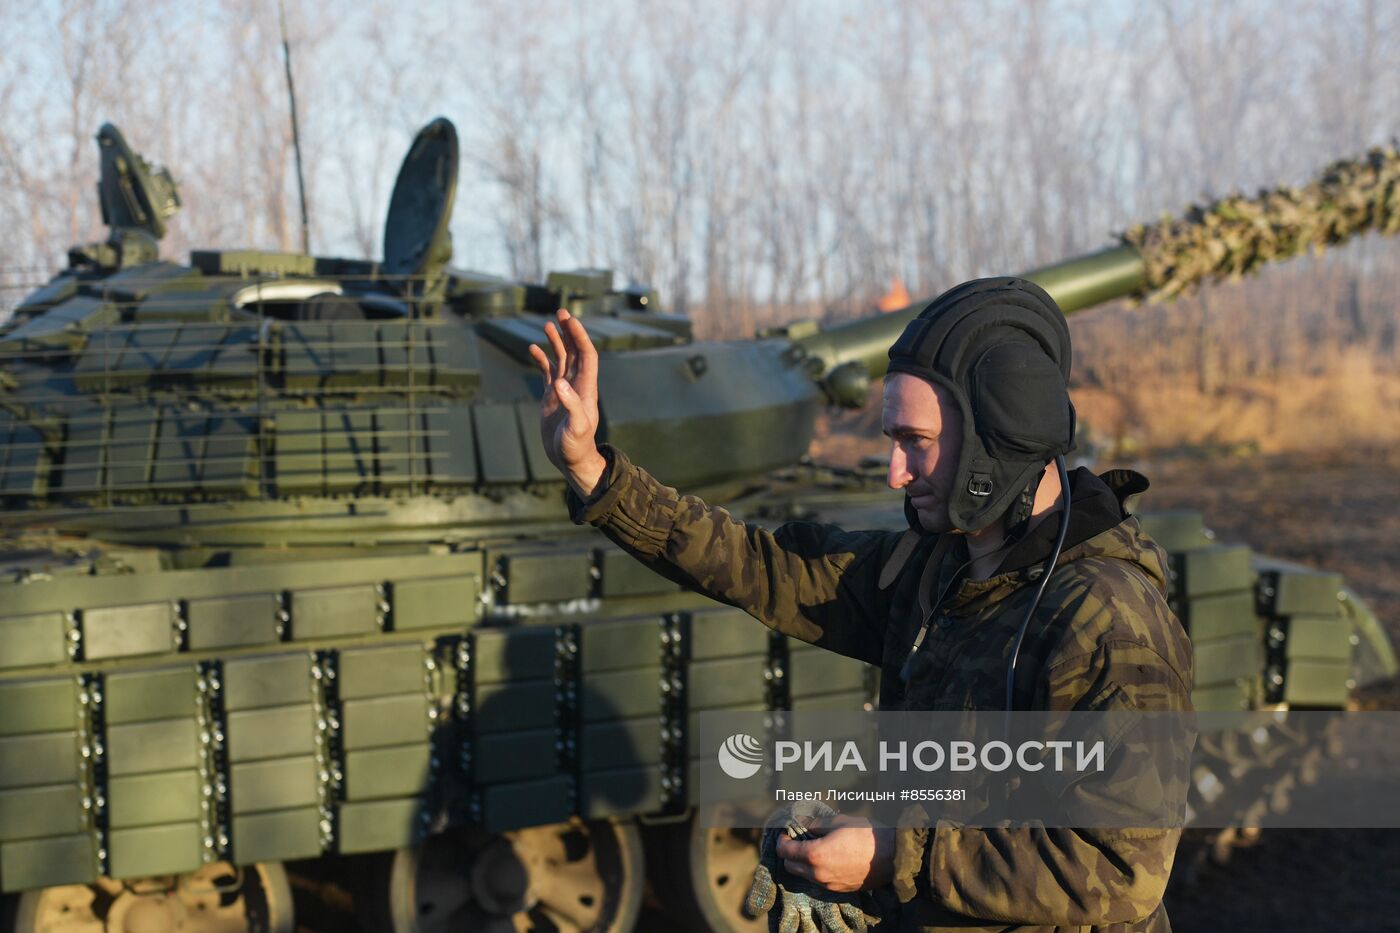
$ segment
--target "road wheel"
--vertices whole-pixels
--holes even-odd
[[[654,891],[661,906],[680,928],[701,933],[732,931],[736,933],[767,933],[767,918],[749,919],[741,910],[757,866],[760,829],[722,829],[723,820],[702,820],[694,814],[690,819],[679,823],[649,827],[646,837]]]
[[[293,933],[295,927],[292,896],[287,876],[280,863],[265,863],[242,869],[220,861],[184,875],[121,881],[103,878],[89,885],[64,885],[22,892],[13,902],[15,933],[221,933]]]
[[[402,849],[366,863],[355,893],[370,927],[378,933],[434,933],[469,929],[486,933],[533,931],[540,933],[623,933],[635,927],[645,883],[640,834],[632,823],[576,821],[497,834],[467,829],[433,836],[420,846]]]

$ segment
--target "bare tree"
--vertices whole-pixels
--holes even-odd
[[[303,125],[315,249],[376,256],[397,157],[412,130],[440,112],[457,120],[464,154],[455,229],[458,258],[533,279],[555,266],[613,266],[624,280],[658,285],[669,305],[691,312],[706,335],[735,335],[795,317],[860,312],[897,276],[925,296],[967,276],[1016,270],[1099,246],[1114,229],[1226,189],[1297,179],[1327,158],[1390,138],[1400,127],[1400,61],[1384,52],[1400,42],[1400,7],[1375,0],[1300,0],[1283,9],[1259,0],[1163,0],[1143,8],[1078,0],[993,0],[987,3],[837,0],[817,8],[766,0],[660,5],[627,0],[483,0],[473,5],[334,2],[323,8],[286,0]],[[295,192],[274,0],[224,0],[198,17],[171,0],[64,0],[44,9],[13,3],[0,10],[0,258],[0,289],[23,267],[53,266],[71,242],[102,236],[92,187],[98,168],[91,136],[102,120],[120,121],[136,147],[172,167],[187,205],[165,244],[172,253],[198,246],[296,247]],[[1215,298],[1170,311],[1192,348],[1181,364],[1228,381],[1237,366]],[[1353,330],[1384,331],[1366,296],[1394,259],[1387,246],[1365,244],[1326,268],[1359,284],[1347,292]]]

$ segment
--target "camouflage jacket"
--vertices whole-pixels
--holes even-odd
[[[605,448],[611,466],[598,490],[586,503],[569,494],[573,520],[590,523],[656,572],[720,601],[739,607],[775,630],[881,667],[881,708],[911,710],[1003,709],[1010,648],[1040,576],[1040,561],[978,581],[958,579],[956,548],[946,547],[939,565],[929,568],[938,538],[923,536],[893,581],[880,579],[903,534],[889,531],[845,531],[830,525],[792,521],[773,532],[735,520],[728,512],[662,485],[616,450]],[[942,825],[898,832],[895,868],[901,930],[1169,930],[1162,902],[1179,830],[964,829]],[[1190,709],[1191,655],[1189,640],[1165,603],[1167,556],[1122,509],[1114,493],[1086,471],[1076,471],[1075,494],[1083,473],[1113,508],[1101,531],[1077,542],[1073,527],[1047,586],[1018,662],[1018,709],[1081,710],[1110,707],[1157,711]],[[900,676],[922,620],[919,591],[935,580],[943,598],[932,610],[927,634],[912,663],[906,688]],[[1086,516],[1092,504],[1070,510]]]

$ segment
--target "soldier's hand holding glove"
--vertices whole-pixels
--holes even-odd
[[[760,845],[760,860],[744,905],[745,912],[754,919],[768,912],[770,930],[780,933],[864,933],[879,920],[862,909],[860,892],[838,893],[788,870],[778,849],[782,839],[814,839],[808,828],[819,822],[828,823],[837,816],[836,811],[819,802],[800,802],[775,812],[766,822]]]

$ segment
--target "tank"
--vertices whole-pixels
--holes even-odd
[[[98,132],[106,241],[70,249],[67,268],[22,301],[0,333],[0,878],[7,927],[29,931],[65,922],[122,930],[295,930],[290,866],[301,893],[331,885],[370,929],[632,930],[646,890],[682,929],[761,929],[738,912],[757,855],[753,833],[704,830],[693,805],[691,719],[704,710],[865,709],[876,701],[875,670],[772,634],[742,613],[680,589],[565,517],[562,480],[547,461],[538,433],[539,377],[526,351],[558,306],[580,317],[605,358],[600,389],[605,436],[670,484],[702,494],[761,524],[808,516],[859,527],[901,527],[899,502],[878,473],[807,462],[816,417],[829,406],[861,404],[893,338],[919,307],[828,327],[805,321],[745,341],[703,342],[646,287],[617,287],[608,270],[560,271],[533,285],[453,268],[449,228],[460,154],[453,124],[438,118],[415,137],[392,192],[380,262],[250,250],[195,250],[184,263],[161,257],[159,242],[180,203],[172,176],[138,156],[111,125]],[[1344,708],[1359,684],[1395,673],[1395,656],[1380,625],[1338,576],[1282,564],[1214,540],[1195,513],[1144,516],[1173,559],[1173,605],[1195,641],[1198,708]],[[1397,221],[1374,206],[1398,162],[1393,151],[1333,165],[1311,186],[1228,200],[1127,234],[1111,249],[1030,272],[1070,312],[1118,297],[1165,294]],[[1229,785],[1259,750],[1213,752],[1195,773],[1200,788]]]

